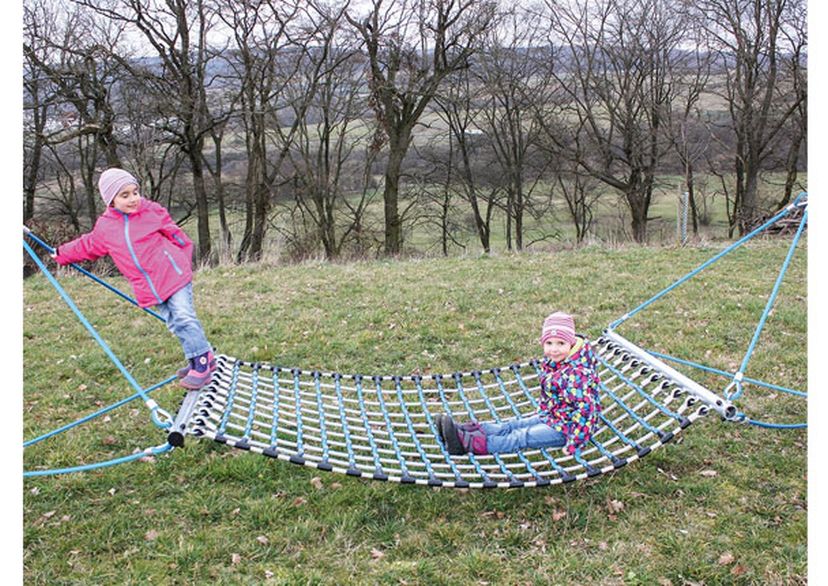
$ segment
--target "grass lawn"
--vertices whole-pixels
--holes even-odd
[[[99,471],[24,480],[24,575],[26,584],[627,584],[805,584],[807,580],[807,431],[779,431],[726,423],[711,414],[641,461],[596,479],[546,489],[480,490],[433,489],[360,480],[295,466],[193,438],[170,454]],[[574,313],[580,331],[595,338],[605,326],[714,254],[719,248],[643,248],[631,246],[494,256],[330,264],[223,266],[199,271],[195,278],[196,303],[211,342],[228,355],[309,369],[371,374],[437,373],[505,365],[536,356],[540,322],[558,308]],[[740,363],[789,242],[773,239],[752,243],[625,323],[619,331],[642,346],[728,370]],[[133,393],[41,274],[24,282],[24,437],[32,438]],[[169,376],[182,362],[179,345],[161,324],[82,277],[67,273],[60,281],[139,382],[148,386]],[[63,435],[25,449],[25,469],[71,466],[115,457],[165,441],[139,400]],[[748,376],[806,391],[807,268],[804,250],[797,255],[749,369]],[[789,422],[805,420],[806,404],[780,393],[748,388],[739,406],[753,418]],[[175,411],[182,392],[170,386],[152,395],[165,409]],[[696,376],[719,391],[723,382]]]

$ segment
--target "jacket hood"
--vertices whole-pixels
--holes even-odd
[[[554,362],[548,359],[544,358],[542,365],[548,370],[554,370],[563,366],[568,365],[579,366],[584,365],[594,369],[597,365],[597,359],[588,340],[580,335],[576,335],[576,343],[568,356],[559,362]]]

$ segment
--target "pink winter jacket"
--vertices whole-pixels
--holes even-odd
[[[92,231],[60,246],[55,260],[62,265],[85,260],[94,260],[108,254],[119,270],[130,283],[139,306],[148,307],[162,303],[192,280],[192,262],[193,244],[191,240],[171,218],[167,210],[159,204],[142,198],[139,208],[131,214],[126,214],[110,207],[99,217]]]

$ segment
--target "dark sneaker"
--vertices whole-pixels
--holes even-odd
[[[450,455],[460,455],[468,453],[459,439],[457,427],[452,419],[449,415],[444,415],[438,420],[438,424],[442,438],[447,450]]]

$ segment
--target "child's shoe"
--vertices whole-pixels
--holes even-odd
[[[439,415],[437,421],[438,429],[444,444],[450,456],[451,455],[461,455],[468,452],[464,447],[459,438],[458,429],[452,418],[447,415]]]
[[[215,369],[215,359],[212,351],[209,351],[192,359],[191,363],[191,367],[186,374],[180,381],[180,385],[191,390],[197,390],[208,384],[212,378],[212,374]]]
[[[481,426],[479,422],[475,421],[470,421],[458,425],[457,427],[461,430],[465,431],[470,432],[481,430]]]
[[[459,440],[463,447],[465,452],[470,452],[476,455],[484,455],[488,454],[487,443],[487,439],[486,435],[478,425],[476,429],[467,429],[457,428],[457,435]]]
[[[186,377],[189,372],[193,367],[193,359],[188,359],[188,363],[184,366],[176,371],[176,375],[178,379],[182,379]],[[212,357],[209,363],[211,372],[215,371],[217,366],[215,357]]]
[[[193,368],[192,359],[188,359],[188,361],[186,365],[176,371],[176,375],[178,379],[182,379],[186,377],[190,370]]]

